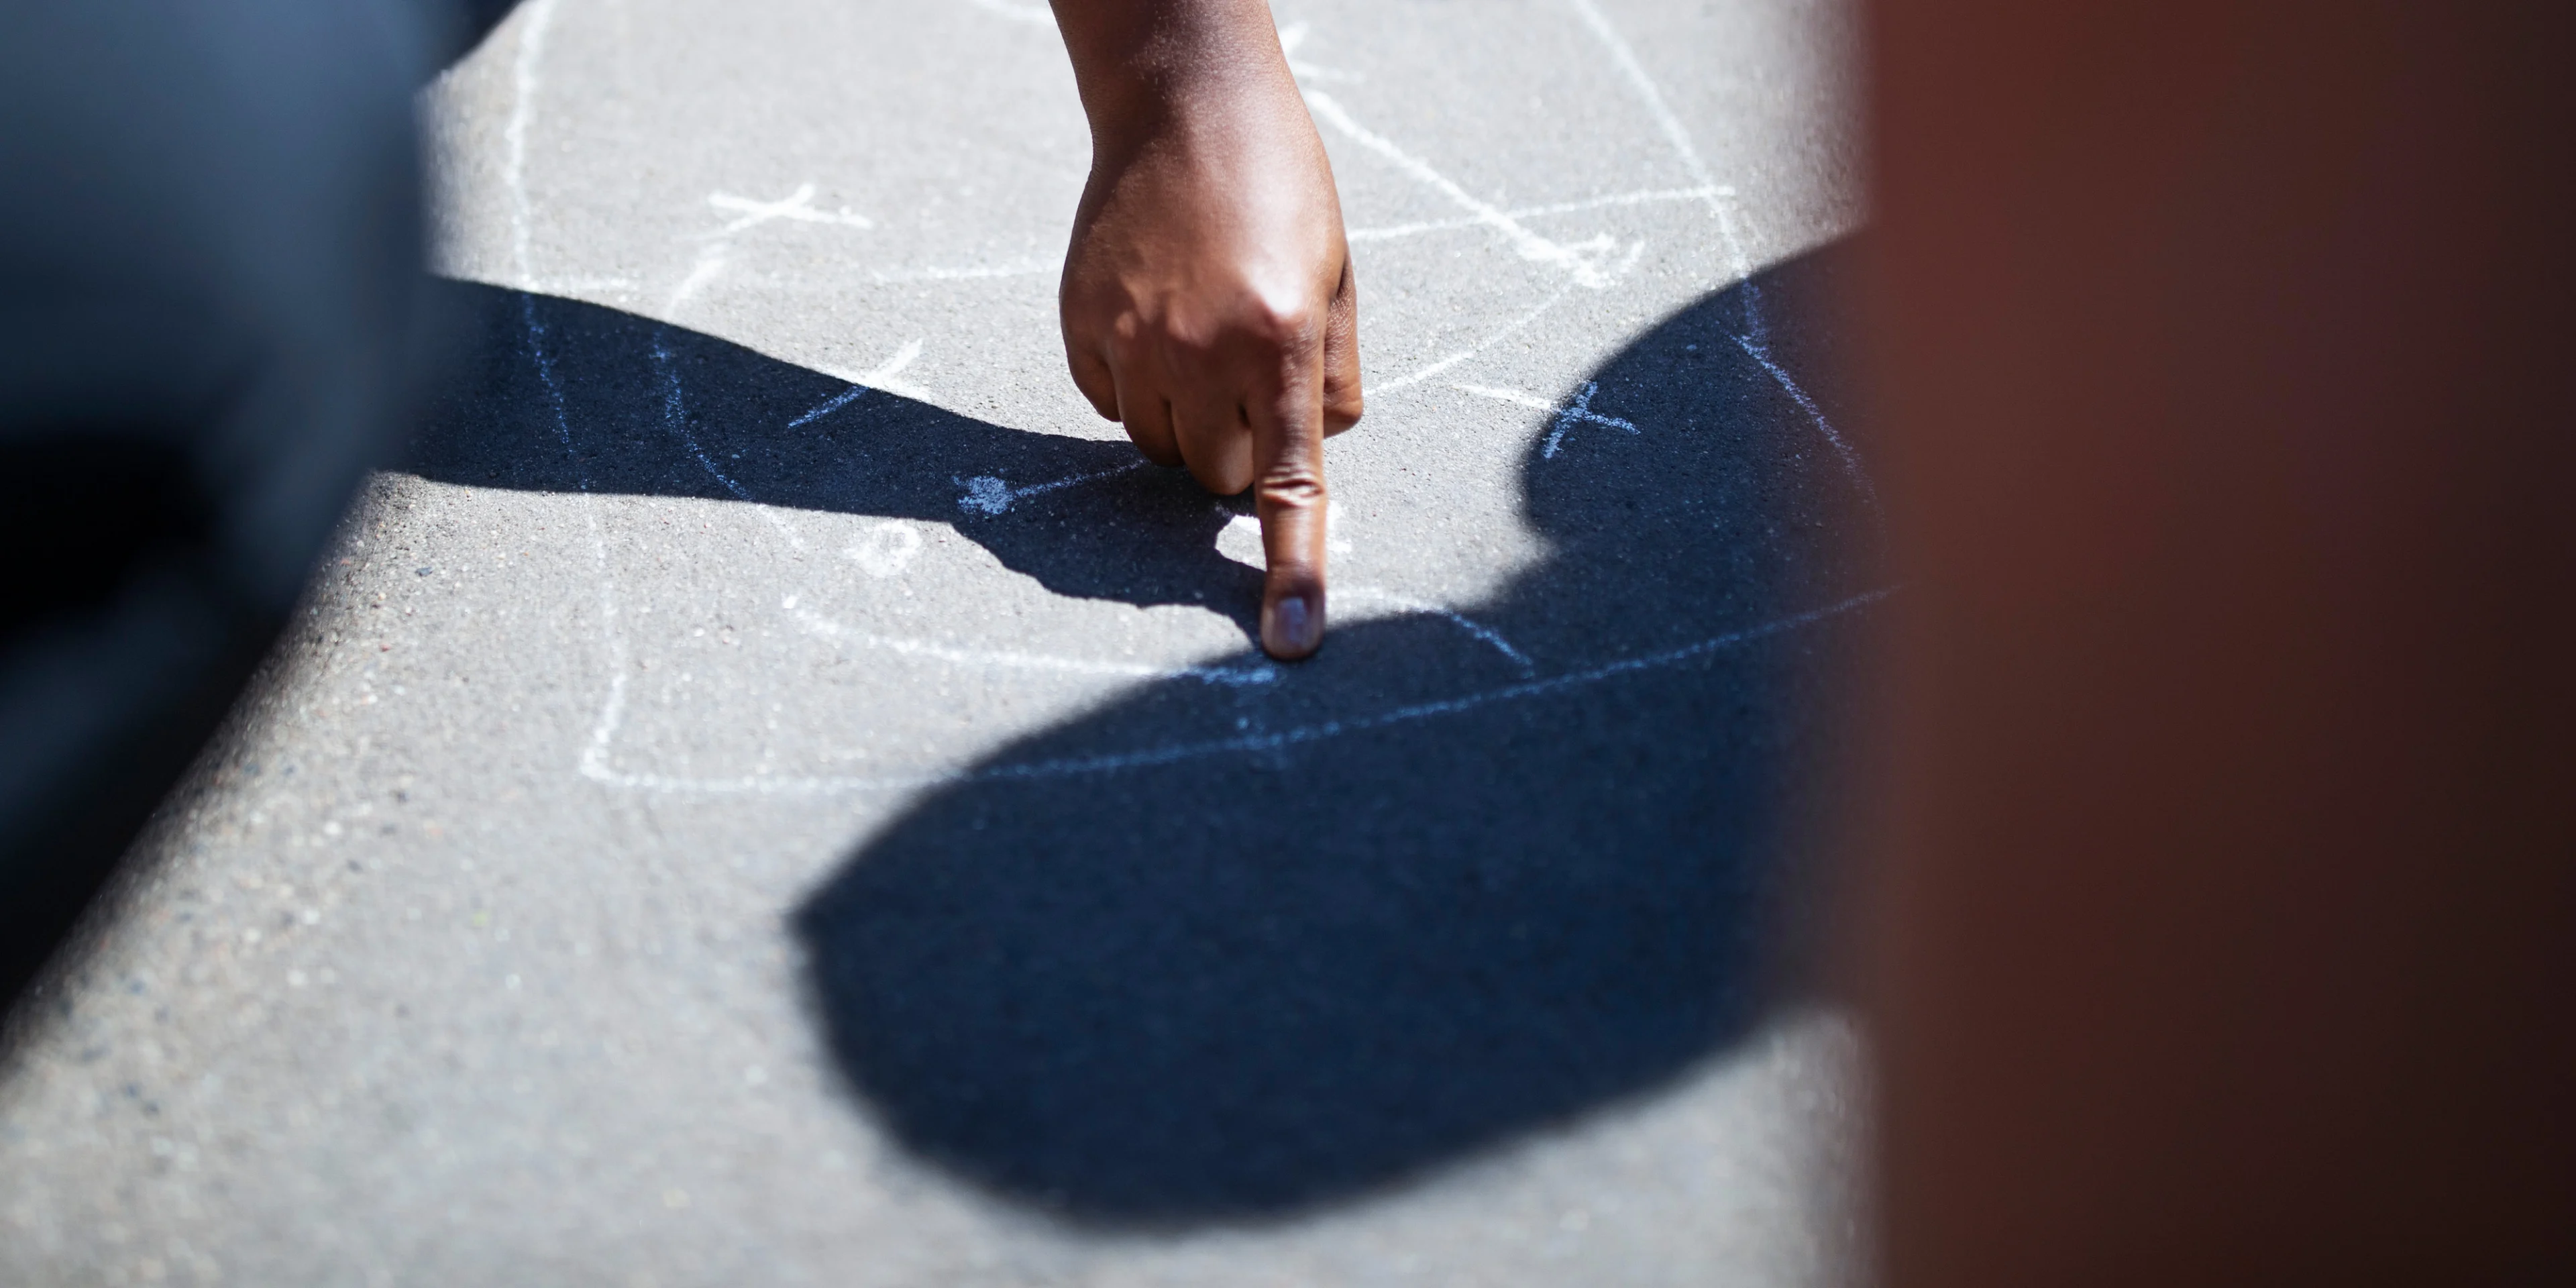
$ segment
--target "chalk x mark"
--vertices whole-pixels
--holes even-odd
[[[789,422],[787,428],[798,428],[839,411],[871,391],[882,391],[926,401],[926,392],[897,377],[923,353],[924,339],[915,338],[904,345],[878,368],[850,382],[849,388]]]
[[[1557,453],[1565,435],[1578,424],[1588,423],[1619,429],[1634,436],[1642,431],[1633,422],[1592,411],[1589,404],[1598,391],[1597,382],[1586,381],[1572,398],[1556,403],[1517,391],[1463,383],[1452,384],[1460,391],[1533,409],[1553,413],[1552,429],[1542,449],[1542,457],[1552,459]]]
[[[1471,618],[1450,608],[1379,588],[1342,583],[1331,586],[1328,592],[1333,598],[1385,603],[1405,611],[1428,614],[1444,618],[1470,635],[1500,652],[1526,676],[1534,671],[1534,662],[1499,633]]]
[[[710,194],[708,203],[719,210],[733,212],[740,216],[708,236],[729,236],[775,220],[869,229],[876,225],[869,218],[843,207],[836,211],[824,211],[812,206],[817,186],[805,182],[787,197],[775,202],[765,202],[721,192]]]

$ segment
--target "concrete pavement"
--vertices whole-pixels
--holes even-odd
[[[424,96],[460,354],[419,437],[362,497],[270,672],[151,840],[100,939],[0,1071],[0,1272],[7,1283],[704,1284],[1841,1283],[1852,1275],[1853,1035],[1830,1009],[1782,996],[1765,963],[1819,827],[1854,690],[1832,662],[1877,601],[1868,436],[1841,389],[1831,285],[1859,215],[1848,16],[1839,6],[1757,2],[1283,3],[1281,27],[1334,159],[1359,264],[1369,419],[1335,444],[1334,636],[1313,664],[1275,667],[1251,643],[1257,556],[1242,509],[1136,459],[1063,375],[1052,286],[1088,149],[1061,48],[1041,5],[533,0]]]

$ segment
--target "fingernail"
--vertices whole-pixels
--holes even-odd
[[[1301,594],[1283,597],[1274,604],[1271,610],[1268,635],[1273,645],[1272,652],[1301,656],[1311,652],[1319,645],[1322,623],[1321,614],[1307,596]]]

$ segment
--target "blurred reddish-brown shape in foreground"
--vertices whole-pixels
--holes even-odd
[[[2571,244],[2576,237],[2576,5],[2487,3],[2063,3],[2059,0],[1876,0],[1874,337],[1900,594],[1891,639],[1901,690],[1871,891],[1855,924],[1880,1043],[1884,1258],[1893,1288],[2334,1283],[2576,1283],[2576,1073],[2569,1012],[2576,987],[2576,700]]]

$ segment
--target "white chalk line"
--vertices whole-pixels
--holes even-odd
[[[869,281],[880,284],[950,281],[971,281],[1060,275],[1064,266],[1061,257],[974,264],[864,269]],[[1733,195],[1731,187],[1640,190],[1503,210],[1503,214],[1515,221],[1605,209],[1702,200],[1712,195]],[[1487,221],[1477,216],[1348,230],[1345,239],[1360,244],[1401,240],[1446,231],[1491,228]],[[802,286],[802,282],[752,278],[762,286],[775,288]],[[632,279],[596,279],[603,287],[632,289]]]
[[[1006,513],[1021,498],[1043,494],[1140,470],[1149,462],[1142,459],[1105,470],[1072,475],[1043,483],[1014,488],[998,476],[984,475],[964,479],[952,478],[952,482],[964,490],[958,504],[962,511],[990,516]]]
[[[1303,95],[1314,115],[1365,148],[1380,155],[1409,176],[1433,188],[1506,239],[1524,259],[1551,264],[1565,270],[1576,283],[1596,290],[1608,286],[1613,278],[1603,273],[1593,259],[1616,249],[1616,240],[1605,234],[1581,243],[1563,244],[1541,236],[1503,210],[1471,194],[1423,160],[1410,154],[1391,140],[1363,127],[1329,94],[1308,88]]]
[[[1230,687],[1276,684],[1282,673],[1272,664],[1162,666],[958,646],[856,630],[800,607],[797,596],[788,596],[781,605],[807,632],[837,643],[960,665],[1046,671],[1149,682],[1185,679]],[[622,636],[611,630],[610,640],[613,669],[609,701],[579,766],[585,777],[615,786],[652,790],[700,790],[690,784],[737,782],[786,787],[798,781],[757,775],[738,780],[687,780],[621,773],[607,763],[616,730],[621,723],[627,687]],[[794,531],[712,460],[687,427],[684,390],[664,331],[656,331],[653,356],[666,382],[664,409],[666,424],[706,472],[740,500],[757,508],[799,551],[807,548]],[[1346,585],[1336,588],[1336,596],[1389,603],[1401,609],[1441,616],[1509,658],[1526,675],[1535,668],[1533,662],[1499,633],[1460,612],[1376,587]],[[544,330],[534,313],[533,296],[521,297],[533,354],[555,407],[559,437],[570,456],[579,461],[563,396],[543,343]],[[1141,468],[1142,462],[1012,490],[1018,496],[1044,493]],[[603,571],[603,612],[614,615],[613,574],[607,574],[604,536],[599,533],[595,505],[586,505]],[[922,785],[908,779],[864,780],[894,787]],[[591,496],[586,470],[580,481],[586,501]],[[1589,385],[1576,405],[1588,404]],[[1538,401],[1516,394],[1511,401]],[[1370,727],[1366,719],[1350,727]]]
[[[781,605],[806,632],[843,644],[959,665],[1045,671],[1149,682],[1187,679],[1230,687],[1272,684],[1282,677],[1270,664],[1162,666],[958,646],[857,630],[801,608],[795,595]],[[613,667],[610,698],[578,767],[585,777],[613,786],[656,791],[801,791],[797,783],[848,784],[816,791],[917,786],[947,779],[789,779],[756,775],[734,780],[691,780],[618,772],[608,762],[617,728],[621,725],[627,686],[623,637],[612,629],[609,641]],[[712,460],[687,427],[683,387],[664,332],[656,331],[653,356],[666,381],[665,423],[704,470],[737,498],[757,509],[798,551],[807,547],[792,529]],[[1461,612],[1380,588],[1348,584],[1335,588],[1336,597],[1379,602],[1444,618],[1505,656],[1526,675],[1535,663],[1502,635]],[[522,296],[532,351],[555,406],[559,436],[569,455],[578,460],[565,404],[530,296]],[[1589,383],[1565,409],[1517,391],[1468,390],[1502,395],[1503,400],[1560,412],[1559,437],[1568,414],[1635,430],[1631,424],[1587,410],[1596,385]],[[1007,491],[1012,498],[1045,493],[1142,468],[1141,462]],[[607,556],[594,505],[585,505],[604,574]],[[613,575],[603,575],[603,613],[614,616]],[[1385,722],[1375,716],[1355,722],[1326,722],[1356,730]],[[1298,740],[1314,728],[1261,738]],[[586,470],[580,481],[586,501],[591,497]],[[1223,752],[1239,739],[1209,746]],[[1438,714],[1439,704],[1429,704],[1422,714]],[[970,496],[960,507],[975,509]]]
[[[1386,603],[1405,611],[1435,615],[1443,618],[1504,655],[1526,676],[1535,670],[1534,662],[1499,633],[1472,618],[1452,609],[1381,588],[1347,583],[1335,583],[1327,591],[1334,602],[1349,599]]]
[[[1583,199],[1507,209],[1503,213],[1516,220],[1650,204],[1696,202],[1715,194],[1732,194],[1732,189],[1714,186],[1692,188],[1641,190]],[[1346,240],[1361,243],[1397,240],[1444,231],[1485,228],[1485,221],[1474,216],[1347,230]]]
[[[625,711],[627,681],[627,653],[618,620],[614,573],[588,472],[582,466],[570,423],[565,396],[546,345],[546,328],[537,315],[534,293],[521,293],[522,319],[532,360],[548,393],[558,439],[575,467],[576,484],[598,574],[604,643],[610,677],[609,688],[590,738],[577,762],[581,773],[593,776],[607,771],[607,758]]]
[[[1060,275],[1064,266],[1061,257],[973,264],[864,269],[867,280],[877,284],[987,280]],[[1503,210],[1504,215],[1519,220],[1641,205],[1700,201],[1715,193],[1730,196],[1730,187],[1640,190]],[[1491,228],[1483,218],[1464,217],[1349,230],[1345,238],[1354,243],[1390,242],[1447,231]],[[790,288],[807,285],[802,281],[750,278],[766,288]],[[632,289],[632,279],[599,279],[601,286]]]
[[[789,422],[787,428],[797,428],[837,412],[871,391],[889,392],[925,401],[928,394],[917,386],[898,380],[899,373],[908,368],[923,352],[924,338],[916,337],[899,348],[897,352],[873,371],[849,381],[849,388]]]
[[[837,776],[751,776],[708,778],[613,774],[584,765],[584,774],[613,786],[681,794],[738,795],[813,795],[934,788],[986,782],[1038,780],[1123,771],[1227,754],[1261,754],[1411,722],[1459,714],[1500,702],[1551,695],[1628,675],[1680,664],[1802,628],[1875,604],[1895,592],[1883,587],[1823,607],[1675,648],[1544,679],[1525,681],[1450,699],[1404,705],[1368,716],[1323,721],[1283,731],[1169,745],[1135,752],[994,765],[971,771],[875,777]]]
[[[531,289],[535,278],[531,264],[531,214],[525,181],[527,138],[538,90],[538,70],[545,39],[554,15],[556,0],[538,0],[529,7],[519,31],[513,66],[514,102],[504,130],[505,155],[503,179],[510,201],[513,270],[521,289]]]
[[[866,278],[874,284],[904,284],[922,282],[976,281],[1060,275],[1064,266],[1061,257],[972,264],[863,269]],[[1733,189],[1720,187],[1633,191],[1503,210],[1503,214],[1515,221],[1605,209],[1702,200],[1714,193],[1731,194]],[[1478,216],[1348,230],[1346,240],[1363,244],[1396,241],[1446,231],[1490,228],[1488,221]],[[818,287],[802,279],[753,278],[746,279],[768,289],[839,289],[827,286]],[[623,278],[582,279],[612,289],[633,289],[633,280]]]
[[[1562,288],[1538,306],[1470,346],[1431,363],[1404,376],[1367,384],[1363,386],[1370,394],[1383,394],[1423,383],[1474,357],[1535,321],[1566,298],[1570,288]]]
[[[1580,19],[1605,49],[1681,161],[1687,176],[1699,187],[1710,191],[1705,203],[1719,225],[1734,276],[1744,293],[1747,330],[1759,343],[1765,337],[1765,323],[1759,305],[1759,288],[1732,209],[1732,191],[1717,184],[1691,139],[1688,130],[1673,111],[1629,43],[1590,0],[1568,0]]]
[[[902,346],[884,362],[869,372],[854,377],[825,368],[825,373],[874,390],[926,402],[933,396],[918,384],[902,379],[901,375],[923,352],[924,338],[917,337]]]
[[[870,387],[863,383],[852,383],[848,389],[801,415],[788,423],[788,428],[797,428],[838,411],[870,392]]]
[[[1542,459],[1551,459],[1556,455],[1565,435],[1577,424],[1590,423],[1636,435],[1642,432],[1632,421],[1592,411],[1589,404],[1599,389],[1596,381],[1585,381],[1572,398],[1553,402],[1517,391],[1456,382],[1450,387],[1472,394],[1552,413],[1552,429],[1542,448]]]
[[[1643,242],[1634,243],[1617,269],[1604,274],[1593,258],[1617,249],[1617,240],[1606,233],[1580,243],[1558,243],[1537,234],[1520,221],[1527,217],[1668,198],[1668,193],[1623,194],[1606,199],[1549,205],[1528,211],[1505,211],[1478,199],[1424,161],[1387,138],[1361,126],[1338,101],[1319,91],[1303,92],[1313,113],[1335,128],[1469,211],[1471,217],[1456,224],[1488,227],[1505,237],[1526,259],[1556,264],[1566,269],[1578,284],[1602,290],[1625,275],[1643,251]],[[1389,240],[1456,225],[1436,221],[1380,230],[1364,230],[1352,240]],[[1719,192],[1733,192],[1714,183],[1692,153],[1691,161],[1700,186],[1687,192],[1713,201]],[[1390,387],[1402,387],[1446,368],[1436,367]],[[1294,39],[1301,44],[1307,33],[1304,23],[1295,24]],[[1737,261],[1744,259],[1738,246]],[[1749,269],[1737,275],[1749,277]]]
[[[1732,190],[1717,186],[1679,117],[1674,113],[1631,46],[1591,0],[1567,0],[1609,54],[1680,159],[1689,177],[1709,192],[1707,206],[1718,222],[1744,302],[1745,331],[1732,337],[1803,410],[1836,453],[1873,513],[1880,513],[1879,497],[1865,464],[1794,377],[1772,356],[1759,287],[1737,225]]]
[[[1744,336],[1735,336],[1737,343],[1759,365],[1808,416],[1839,458],[1873,512],[1879,511],[1880,503],[1871,478],[1856,452],[1835,429],[1822,410],[1785,369],[1773,359],[1767,348]]]
[[[1299,56],[1302,46],[1311,34],[1311,24],[1303,19],[1276,28],[1284,59],[1293,75],[1301,84],[1309,81],[1354,82],[1362,79],[1355,74],[1322,67],[1303,60]]]
[[[735,213],[740,216],[707,237],[728,236],[777,220],[866,229],[875,228],[874,220],[843,207],[837,211],[823,211],[811,205],[817,186],[809,182],[800,185],[787,197],[775,202],[766,202],[722,192],[709,194],[708,203],[716,209]]]
[[[725,266],[730,244],[717,243],[704,249],[691,269],[666,298],[662,312],[665,319],[674,318],[681,307],[718,276]]]
[[[1451,388],[1495,400],[1509,403],[1526,408],[1554,413],[1562,409],[1564,400],[1551,400],[1522,392],[1458,382],[1451,384]]]
[[[521,312],[530,354],[549,399],[558,438],[574,468],[580,503],[598,576],[603,635],[610,680],[598,719],[577,763],[581,773],[593,776],[607,771],[608,752],[625,713],[628,659],[619,623],[614,574],[596,499],[573,437],[565,395],[546,343],[546,329],[538,316],[534,295],[527,287],[535,281],[531,245],[531,210],[525,180],[526,143],[539,87],[538,73],[545,39],[554,16],[556,0],[537,0],[528,7],[519,33],[514,62],[514,100],[505,132],[504,182],[510,200],[513,267],[522,289]]]
[[[1165,666],[954,646],[911,638],[878,635],[835,622],[798,605],[798,597],[790,596],[781,604],[799,626],[818,637],[845,644],[956,664],[1057,672],[1132,680],[1190,679],[1229,687],[1268,685],[1281,678],[1277,667],[1265,662],[1239,666],[1219,665]]]
[[[656,367],[665,380],[664,416],[666,427],[683,445],[709,475],[738,499],[753,507],[796,552],[805,553],[809,548],[800,535],[773,507],[759,502],[750,492],[715,463],[688,429],[683,389],[676,364],[666,342],[667,329],[657,327],[653,340],[653,351]]]
[[[1553,459],[1566,435],[1577,423],[1590,423],[1621,430],[1634,436],[1641,432],[1635,424],[1622,418],[1607,416],[1590,411],[1590,403],[1598,389],[1597,382],[1586,381],[1575,398],[1568,402],[1555,418],[1550,434],[1542,449],[1542,459]]]
[[[953,646],[925,640],[880,635],[847,627],[799,607],[799,597],[790,595],[781,605],[808,632],[841,643],[955,664],[1058,672],[1143,681],[1187,679],[1232,687],[1275,683],[1278,669],[1265,662],[1251,665],[1159,666]],[[687,426],[684,390],[665,330],[657,329],[652,347],[655,363],[665,382],[664,423],[707,474],[738,499],[756,510],[800,553],[809,548],[791,526],[714,461]],[[616,726],[622,722],[626,685],[623,638],[612,635],[612,654],[618,659],[612,679],[611,710],[603,714],[602,724],[580,766],[584,775],[600,782],[621,777],[607,762]],[[556,406],[559,435],[569,454],[579,461],[561,391],[542,345],[543,327],[534,317],[532,297],[523,295],[532,348]],[[1019,496],[1046,492],[1137,468],[1139,464],[1015,490]],[[899,370],[920,353],[921,341],[915,339],[888,362],[887,369]],[[587,471],[580,472],[584,496],[589,494]],[[605,562],[604,537],[598,553]]]

